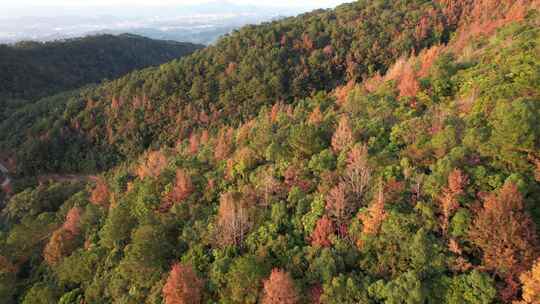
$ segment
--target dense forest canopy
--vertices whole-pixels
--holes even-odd
[[[34,124],[32,135],[25,134],[21,137],[20,129],[29,130],[27,126],[14,129],[10,127],[35,118],[33,109],[25,109],[14,114],[0,126],[5,140],[0,147],[24,146],[18,149],[20,159],[29,156],[40,163],[43,170],[63,171],[89,169],[86,165],[82,168],[72,168],[78,165],[71,161],[62,163],[62,159],[94,159],[98,169],[110,167],[110,159],[134,158],[151,145],[173,144],[180,138],[187,136],[197,127],[209,128],[224,123],[236,123],[254,116],[263,105],[268,106],[280,101],[289,103],[322,90],[327,91],[350,81],[360,81],[378,72],[383,73],[399,57],[437,43],[445,43],[457,25],[457,18],[446,18],[444,7],[431,1],[359,1],[331,10],[320,10],[297,17],[256,26],[248,26],[222,39],[215,45],[195,54],[154,69],[147,69],[108,83],[94,90],[86,91],[77,98],[65,99],[63,106],[68,108],[61,123],[56,119],[59,115],[39,114],[40,125]],[[64,155],[82,148],[64,149],[63,141],[54,135],[52,140],[36,141],[39,136],[61,131],[73,142],[93,143],[94,149],[83,148],[83,155]],[[62,156],[49,158],[44,151],[54,151]],[[55,117],[49,121],[43,117]],[[36,168],[24,168],[33,172]]]
[[[117,78],[133,70],[163,63],[192,53],[204,46],[188,43],[183,43],[168,41],[159,41],[129,34],[116,35],[98,35],[60,41],[46,42],[25,41],[10,45],[0,45],[0,98],[25,99],[33,100],[64,91],[78,88],[86,84],[99,82],[105,79]]]
[[[7,303],[371,303],[406,304],[443,303],[506,303],[535,304],[540,302],[540,44],[540,2],[536,0],[400,0],[361,0],[338,7],[241,29],[208,48],[158,67],[137,71],[103,84],[50,96],[10,112],[0,126],[1,148],[12,166],[14,181],[0,215],[0,297]]]

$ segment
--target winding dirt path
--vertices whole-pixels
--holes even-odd
[[[68,174],[64,175],[58,174],[44,174],[46,175],[42,175],[38,176],[38,181],[39,183],[50,182],[69,182],[73,181],[80,182],[93,182],[97,181],[98,177],[93,175],[82,175]]]
[[[55,182],[69,182],[73,181],[78,182],[97,182],[98,177],[94,175],[57,174],[45,174],[37,177],[38,183]],[[9,195],[12,191],[12,179],[9,174],[10,173],[7,165],[0,160],[0,190]]]

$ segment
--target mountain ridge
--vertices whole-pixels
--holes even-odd
[[[11,45],[0,45],[1,58],[0,67],[4,71],[0,88],[0,96],[7,98],[35,99],[79,87],[88,84],[98,82],[105,78],[115,78],[135,69],[166,62],[180,56],[188,54],[203,47],[200,45],[167,41],[158,41],[130,34],[116,35],[97,35],[44,43],[28,41],[21,42]]]

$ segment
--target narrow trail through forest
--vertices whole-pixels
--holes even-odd
[[[93,175],[62,174],[46,174],[37,176],[38,183],[53,182],[94,182],[97,180],[97,176]],[[13,179],[10,176],[9,166],[5,164],[0,161],[0,191],[8,192],[10,191]]]

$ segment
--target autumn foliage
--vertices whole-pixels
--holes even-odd
[[[443,189],[441,197],[439,199],[440,208],[441,212],[441,224],[443,232],[446,233],[448,226],[450,218],[456,210],[460,207],[459,198],[464,192],[464,188],[468,182],[468,178],[458,169],[454,169],[450,174],[448,178],[448,186]]]
[[[172,187],[166,195],[160,207],[160,212],[167,212],[174,204],[181,203],[195,191],[195,189],[190,176],[184,169],[179,169],[176,171],[176,175],[174,183]]]
[[[316,125],[322,122],[323,121],[323,117],[319,106],[317,106],[312,112],[309,117],[308,120],[308,122],[314,125]]]
[[[428,76],[431,68],[435,62],[439,57],[445,51],[445,47],[441,45],[435,45],[428,49],[422,50],[418,57],[418,62],[419,60],[420,66],[419,70],[417,73],[418,77],[422,78]]]
[[[418,92],[419,92],[420,88],[419,82],[417,81],[417,77],[413,69],[410,65],[406,65],[400,78],[397,87],[399,91],[399,98],[411,97],[415,97]]]
[[[222,129],[218,135],[217,141],[215,146],[214,155],[215,159],[218,161],[224,160],[228,157],[231,152],[231,145],[233,134],[233,129],[227,128],[223,129]]]
[[[165,284],[162,290],[163,297],[166,304],[198,304],[202,302],[202,294],[203,282],[197,275],[191,266],[183,264],[177,263],[172,268]]]
[[[321,302],[321,297],[324,291],[321,285],[316,285],[311,288],[310,288],[308,297],[310,301],[311,304],[320,304]]]
[[[66,219],[63,225],[53,233],[43,252],[44,259],[49,265],[53,265],[59,262],[64,257],[70,254],[75,249],[77,244],[76,239],[80,232],[80,220],[81,212],[78,207],[75,207],[70,210],[66,216]]]
[[[311,181],[303,177],[303,173],[301,169],[292,165],[285,170],[284,175],[285,181],[284,179],[284,184],[290,189],[294,188],[292,187],[297,187],[304,191],[308,191],[311,186]]]
[[[354,81],[349,81],[346,85],[339,87],[335,89],[334,95],[336,98],[337,103],[340,105],[344,105],[347,101],[349,94],[355,87],[355,85],[356,85]]]
[[[142,179],[149,177],[155,178],[159,176],[163,170],[167,167],[168,163],[167,157],[165,156],[163,152],[159,151],[152,151],[147,155],[146,159],[142,162],[137,170],[137,175]]]
[[[518,21],[522,21],[525,17],[528,10],[534,7],[540,7],[540,2],[536,0],[492,0],[470,1],[459,0],[461,1],[454,1],[449,7],[454,7],[454,11],[460,11],[462,20],[456,40],[453,44],[453,48],[457,50],[461,48],[474,38],[480,36],[493,34],[499,28],[512,22]],[[466,18],[462,18],[465,13],[467,14]],[[447,0],[444,2],[453,2]]]
[[[523,208],[523,199],[516,185],[512,183],[506,183],[498,194],[489,194],[484,203],[482,208],[478,213],[470,231],[470,239],[482,250],[482,263],[486,268],[503,277],[510,283],[507,287],[514,291],[515,287],[511,286],[519,274],[529,269],[538,255],[538,242],[534,222],[525,212]],[[515,296],[515,292],[504,291],[506,300],[510,300]]]
[[[540,246],[535,225],[540,222],[540,117],[538,59],[540,14],[523,11],[524,0],[438,0],[434,1],[356,1],[332,10],[318,10],[301,16],[239,29],[190,57],[72,93],[50,97],[20,109],[17,100],[7,101],[0,134],[20,124],[21,132],[6,135],[0,146],[16,145],[12,151],[19,159],[18,170],[10,173],[15,192],[11,197],[0,196],[0,303],[8,295],[8,302],[45,303],[215,303],[234,304],[343,303],[540,304]],[[489,33],[505,19],[523,21],[456,47],[468,33]]]
[[[96,184],[95,188],[91,191],[90,198],[90,202],[96,205],[101,206],[107,206],[109,203],[109,199],[110,195],[107,183],[105,181],[103,178],[98,178],[96,182]]]
[[[353,139],[354,141],[352,130],[350,124],[349,118],[345,115],[340,118],[339,123],[335,132],[332,138],[332,148],[335,152],[339,152],[349,146],[353,144]]]
[[[524,273],[520,276],[520,280],[522,284],[522,301],[518,302],[518,304],[535,304],[540,303],[540,259],[535,263],[530,271]]]
[[[366,212],[360,214],[359,217],[363,225],[362,228],[363,228],[362,232],[366,235],[374,235],[378,233],[383,221],[386,217],[385,204],[383,188],[381,184],[376,198]]]
[[[79,231],[81,212],[80,208],[76,207],[72,207],[68,212],[64,223],[62,227],[62,229],[68,231],[74,235],[78,235],[80,231]]]
[[[411,55],[408,59],[404,57],[399,59],[388,71],[383,80],[386,81],[392,80],[396,82],[399,98],[413,98],[413,100],[421,89],[419,79],[428,76],[431,68],[440,55],[446,51],[445,47],[441,45],[435,45],[430,48],[422,50],[417,56]]]
[[[188,150],[189,154],[194,155],[198,152],[200,143],[198,135],[196,133],[192,133],[189,138],[189,145]]]
[[[17,272],[18,269],[17,268],[6,256],[0,255],[0,275],[8,273],[13,273]]]
[[[335,232],[335,227],[331,219],[325,215],[318,220],[315,228],[311,235],[311,244],[314,246],[326,247],[330,247],[332,243],[330,238]]]
[[[264,295],[262,301],[263,304],[294,304],[298,303],[299,299],[298,293],[295,286],[294,282],[289,273],[279,269],[273,269],[270,276],[264,283]]]
[[[179,169],[176,172],[176,176],[174,186],[171,191],[170,195],[170,199],[171,199],[175,202],[181,202],[191,194],[192,194],[194,190],[194,186],[190,176],[185,170]]]
[[[381,75],[380,73],[376,73],[374,76],[368,79],[363,83],[364,87],[367,91],[367,92],[371,93],[375,92],[384,81],[384,79]]]

